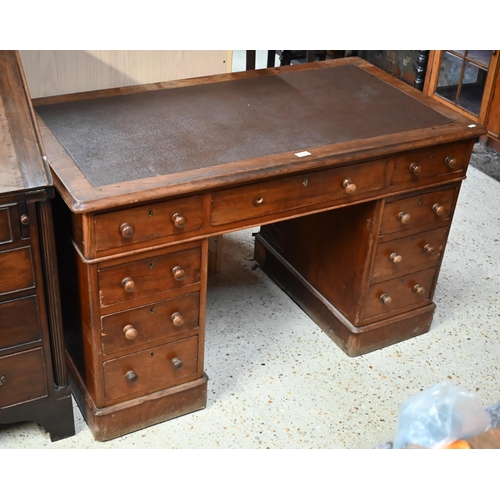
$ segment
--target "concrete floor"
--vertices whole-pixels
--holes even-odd
[[[222,271],[209,277],[207,313],[205,370],[209,377],[208,405],[206,409],[103,443],[94,440],[79,410],[75,405],[76,436],[53,443],[39,425],[32,423],[18,423],[0,431],[0,449],[258,449],[368,449],[393,439],[400,405],[403,401],[438,382],[447,380],[477,395],[484,406],[500,401],[500,251],[500,183],[491,176],[500,173],[500,156],[477,145],[467,179],[463,184],[434,299],[437,306],[431,331],[424,335],[357,358],[349,358],[256,266],[253,257],[252,229],[225,235]],[[479,169],[487,162],[486,174]]]

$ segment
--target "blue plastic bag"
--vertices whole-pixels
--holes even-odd
[[[442,448],[457,440],[470,438],[488,430],[491,425],[490,417],[475,394],[469,393],[447,382],[442,382],[404,401],[400,408],[397,431],[393,444],[393,448],[398,449],[405,448],[412,443],[427,448]]]

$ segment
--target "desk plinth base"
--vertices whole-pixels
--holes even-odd
[[[121,403],[98,409],[95,404],[70,360],[69,378],[73,395],[84,417],[95,440],[100,441],[107,441],[162,422],[205,408],[207,400],[207,388],[208,378],[205,373],[199,379],[171,388],[156,392]]]
[[[304,279],[292,266],[288,265],[281,256],[258,235],[256,235],[255,244],[255,258],[261,269],[287,293],[336,344],[348,355],[353,357],[365,354],[414,337],[429,332],[436,304],[432,303],[401,315],[360,327],[356,327],[308,283]]]

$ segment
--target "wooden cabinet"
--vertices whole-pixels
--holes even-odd
[[[435,99],[484,125],[487,130],[486,140],[496,149],[500,148],[500,52],[496,50],[448,50],[444,51],[430,51],[427,74],[423,91]]]
[[[65,363],[55,249],[50,199],[54,196],[50,173],[43,159],[43,154],[30,101],[27,94],[17,54],[11,51],[0,51],[0,293],[0,424],[31,421],[41,424],[50,434],[53,441],[75,434],[72,402]]]

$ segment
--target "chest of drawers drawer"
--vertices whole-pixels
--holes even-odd
[[[456,175],[460,176],[462,171],[467,167],[469,155],[469,144],[466,142],[460,142],[419,149],[395,157],[394,169],[391,181],[391,185],[400,185],[410,183],[412,184],[419,183],[425,184],[426,180],[433,180],[440,177],[448,179]]]
[[[203,196],[195,196],[172,201],[168,201],[127,209],[112,212],[95,216],[96,247],[97,251],[123,247],[143,242],[151,242],[168,236],[185,234],[202,227],[203,223]]]
[[[385,171],[388,160],[381,160],[345,167],[333,168],[329,170],[293,176],[277,180],[261,182],[257,184],[217,192],[212,195],[211,220],[211,225],[216,226],[224,224],[287,211],[301,207],[306,207],[335,200],[349,199],[357,195],[375,192],[383,188],[385,183]]]
[[[457,188],[449,188],[442,190],[429,192],[415,196],[410,196],[387,202],[383,213],[380,234],[383,235],[416,228],[427,225],[444,225],[449,221],[453,210],[458,192]]]
[[[0,302],[0,316],[1,320],[0,337],[0,350],[41,340],[41,331],[39,322],[37,296],[30,296],[19,299],[4,302]],[[18,319],[23,318],[22,323]]]
[[[141,351],[125,356],[113,359],[104,363],[105,396],[108,402],[133,395],[136,397],[140,395],[167,388],[199,377],[198,368],[198,336],[193,336],[186,339],[162,345],[158,347]]]
[[[11,355],[0,357],[0,407],[2,408],[44,397],[48,395],[46,380],[45,366],[42,347]]]
[[[0,295],[27,290],[35,288],[35,277],[31,251],[31,247],[27,246],[19,248],[0,252],[0,268],[2,271],[0,274]]]
[[[430,300],[432,292],[435,276],[437,271],[436,267],[428,269],[374,284],[370,287],[363,316],[366,319],[389,314],[394,313],[403,308],[412,306],[423,305]]]
[[[157,294],[167,290],[178,289],[200,282],[201,268],[201,247],[196,247],[191,249],[142,259],[119,265],[103,268],[98,271],[99,295],[101,307],[134,300],[140,298]]]
[[[197,292],[140,307],[127,310],[119,313],[103,316],[101,320],[103,353],[107,355],[115,353],[125,349],[133,348],[137,349],[144,344],[157,341],[196,330],[199,325],[199,293]]]
[[[386,279],[411,273],[419,270],[436,266],[440,259],[445,246],[448,231],[448,227],[441,227],[436,229],[391,240],[378,244],[372,275],[372,282],[382,281]]]
[[[10,209],[8,206],[0,206],[0,244],[8,243],[13,241],[13,236],[11,224],[11,218],[9,213]]]

